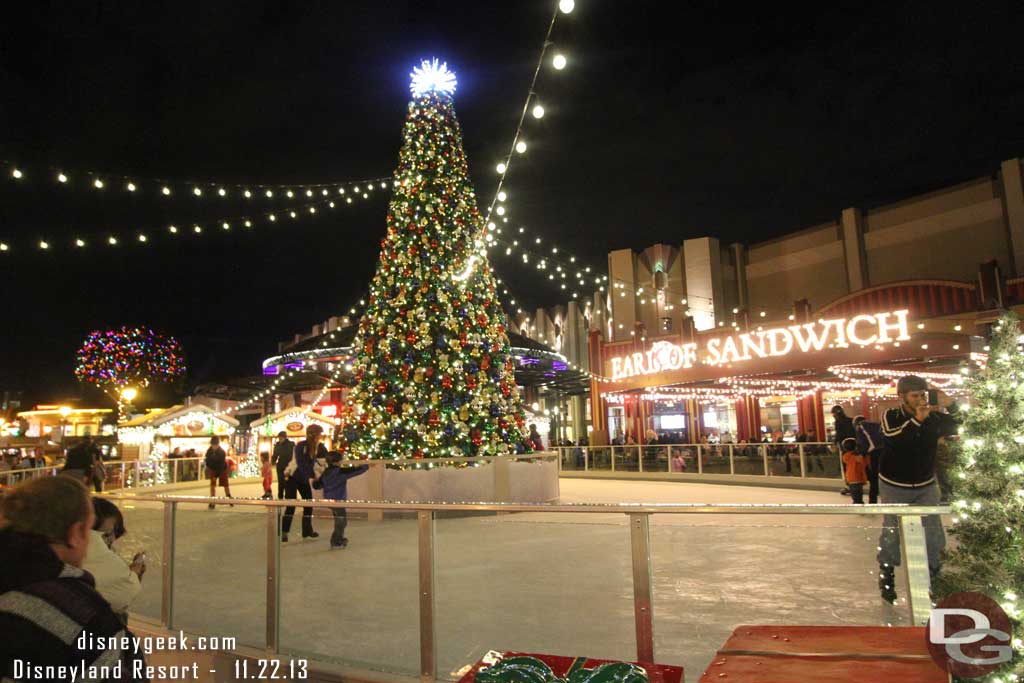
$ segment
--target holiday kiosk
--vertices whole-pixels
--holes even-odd
[[[345,431],[347,454],[388,464],[371,468],[371,476],[352,479],[349,496],[399,500],[466,501],[506,500],[535,502],[558,498],[556,459],[516,460],[515,455],[523,452],[525,418],[514,374],[514,357],[508,340],[506,316],[499,300],[487,252],[493,237],[478,209],[453,105],[456,77],[436,60],[425,62],[412,73],[412,91],[377,270],[369,288],[367,306],[354,338],[353,387],[348,397],[353,411]]]
[[[264,452],[272,453],[279,433],[283,431],[287,434],[287,438],[296,444],[305,439],[306,435],[306,429],[312,424],[318,424],[323,428],[324,434],[330,437],[336,426],[334,420],[314,411],[300,407],[293,407],[257,420],[250,429],[250,454],[258,454]]]
[[[121,424],[118,429],[118,436],[125,459],[147,460],[153,458],[165,458],[178,447],[183,454],[192,449],[198,455],[203,455],[209,446],[211,437],[220,436],[225,447],[240,423],[234,418],[221,414],[202,404],[182,405],[151,411],[147,414]]]

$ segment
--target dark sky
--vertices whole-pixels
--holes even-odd
[[[493,195],[496,164],[510,143],[554,2],[515,2],[222,2],[33,2],[6,16],[0,31],[0,155],[29,174],[16,184],[6,163],[0,180],[0,239],[17,248],[0,256],[4,314],[0,343],[0,389],[25,389],[30,400],[57,400],[78,392],[72,373],[75,348],[88,331],[103,325],[147,324],[178,337],[186,347],[192,382],[255,372],[280,340],[350,306],[373,274],[387,204],[383,196],[311,220],[227,234],[73,251],[67,247],[74,235],[93,241],[168,225],[244,214],[252,205],[178,193],[169,199],[111,189],[100,193],[82,187],[81,170],[239,183],[311,183],[391,175],[397,160],[411,68],[422,57],[441,56],[459,76],[456,106],[481,203]],[[573,15],[560,17],[553,39],[570,63],[561,74],[545,67],[536,89],[548,113],[541,122],[527,121],[528,154],[517,159],[507,179],[512,220],[598,265],[609,250],[711,234],[727,241],[757,241],[834,218],[847,205],[870,206],[995,171],[1001,160],[1024,155],[1024,23],[1015,2],[878,4],[789,9],[786,5],[579,0]],[[494,264],[517,298],[538,305],[562,301],[560,291],[500,254]],[[66,168],[73,181],[64,188],[45,176],[47,166]],[[49,254],[26,248],[43,237],[55,244]],[[259,208],[290,206],[278,199]]]

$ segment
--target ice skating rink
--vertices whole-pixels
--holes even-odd
[[[877,596],[874,558],[881,519],[872,516],[656,515],[651,523],[656,661],[686,666],[686,680],[696,680],[737,624],[908,625],[903,576],[898,577],[901,600],[893,607]],[[629,530],[625,514],[526,513],[442,518],[436,522],[438,673],[445,678],[491,649],[566,654],[632,660],[635,650]],[[348,548],[329,551],[330,519],[316,518],[320,539],[302,541],[297,519],[289,543],[282,545],[281,651],[368,669],[418,676],[417,529],[416,519],[350,520]],[[178,505],[174,626],[197,633],[237,637],[240,643],[263,647],[265,630],[266,520],[259,509]],[[684,483],[562,479],[562,502],[844,503],[850,499],[831,492]],[[127,557],[144,547],[151,567],[133,612],[156,619],[160,613],[163,519],[160,504],[121,500],[129,534],[118,543]],[[237,497],[261,494],[258,484],[241,484],[233,492]],[[203,487],[173,491],[181,495],[203,495]]]

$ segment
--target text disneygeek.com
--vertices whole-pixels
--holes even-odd
[[[226,653],[236,648],[236,639],[232,637],[202,636],[190,636],[180,631],[175,636],[126,636],[104,637],[82,632],[73,644],[83,657],[77,664],[58,666],[36,664],[29,660],[13,659],[13,679],[17,681],[62,680],[77,683],[92,680],[198,680],[201,673],[198,662],[170,665],[150,665],[142,657],[156,653],[179,652],[218,651]],[[307,677],[305,660],[297,662],[262,660],[251,663],[242,658],[237,661],[224,665],[236,679],[303,679]],[[216,669],[208,669],[212,675],[216,673]],[[203,669],[210,666],[211,660]]]

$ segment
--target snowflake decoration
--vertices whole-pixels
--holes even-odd
[[[446,62],[439,64],[439,59],[435,58],[431,61],[423,60],[420,66],[415,68],[411,73],[411,81],[410,88],[413,95],[418,97],[433,91],[443,95],[451,95],[455,90],[457,85],[455,74],[448,70]]]

